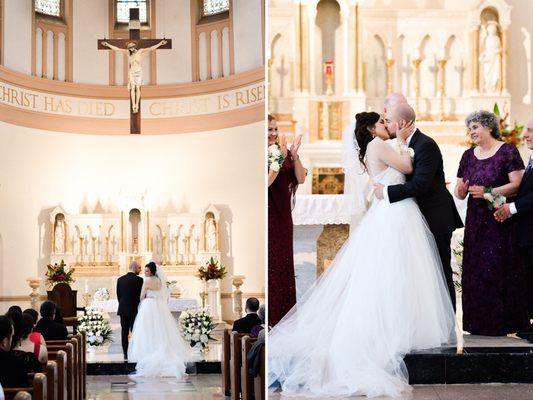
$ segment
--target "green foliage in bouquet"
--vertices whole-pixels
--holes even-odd
[[[198,270],[200,279],[206,281],[214,279],[223,279],[227,275],[227,271],[226,271],[224,266],[219,265],[218,261],[215,261],[212,256],[208,262],[207,262],[205,266],[199,268]]]
[[[88,345],[93,346],[101,346],[112,340],[112,331],[108,321],[105,320],[101,311],[95,309],[89,308],[83,316],[78,319],[78,331],[86,333],[86,340]]]
[[[198,344],[203,348],[207,348],[209,340],[213,340],[211,334],[215,326],[215,325],[207,309],[187,309],[181,313],[179,319],[180,325],[180,329],[184,338],[189,342],[192,348]]]
[[[73,277],[75,270],[74,268],[70,268],[67,272],[65,263],[62,259],[59,264],[55,263],[54,265],[50,264],[47,265],[47,272],[45,273],[47,285],[51,287],[59,283],[65,283],[69,285],[75,281]]]

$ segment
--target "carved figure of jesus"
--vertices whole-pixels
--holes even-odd
[[[130,95],[132,106],[132,110],[133,114],[138,112],[141,93],[142,79],[143,74],[142,71],[142,56],[166,44],[168,41],[164,39],[155,45],[150,47],[137,49],[135,42],[132,42],[127,45],[127,49],[123,49],[115,46],[107,42],[102,42],[102,45],[119,52],[127,54],[128,58],[128,69],[129,73],[128,82],[128,90],[130,91]]]

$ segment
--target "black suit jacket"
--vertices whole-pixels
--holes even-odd
[[[37,323],[34,330],[42,334],[45,341],[52,340],[67,340],[68,332],[66,326],[52,320],[48,318],[41,318]]]
[[[517,221],[518,241],[521,246],[533,246],[533,168],[529,168],[524,175],[520,185],[518,193],[515,199],[515,204],[517,211],[516,217]]]
[[[417,129],[413,135],[409,144],[415,153],[413,163],[413,172],[406,177],[406,184],[388,186],[388,196],[391,203],[403,200],[412,197],[416,198],[419,207],[427,222],[432,233],[436,236],[450,233],[463,226],[451,194],[446,187],[442,155],[436,142]]]
[[[241,333],[250,333],[253,327],[262,323],[259,317],[256,313],[249,313],[244,317],[235,321],[234,322],[232,330]]]
[[[140,302],[140,296],[143,283],[143,279],[132,272],[130,272],[120,277],[117,281],[117,296],[119,304],[117,315],[121,316],[135,316]]]

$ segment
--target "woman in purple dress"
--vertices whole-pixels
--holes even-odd
[[[293,229],[291,200],[295,194],[298,184],[303,183],[307,173],[299,158],[298,152],[301,142],[301,136],[297,137],[289,152],[283,135],[278,139],[278,127],[275,119],[269,114],[268,137],[268,145],[278,144],[285,159],[278,171],[271,168],[268,172],[268,312],[268,324],[272,326],[278,323],[281,318],[296,304],[296,291],[293,252]]]
[[[499,140],[500,134],[498,118],[492,113],[485,111],[477,111],[467,116],[466,123],[471,138],[476,147],[464,152],[457,174],[458,180],[455,191],[457,197],[462,200],[469,194],[465,227],[462,282],[463,329],[472,334],[492,336],[498,336],[523,330],[529,325],[524,283],[525,275],[518,255],[514,231],[514,221],[510,220],[502,223],[496,221],[488,203],[484,198],[485,188],[492,188],[492,192],[509,198],[516,195],[524,170],[524,164],[516,147]]]

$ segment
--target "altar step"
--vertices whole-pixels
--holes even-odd
[[[411,384],[457,384],[480,383],[533,383],[533,347],[529,346],[519,347],[466,347],[460,352],[453,348],[429,350],[408,354],[405,358]]]
[[[93,362],[88,362],[87,367],[87,375],[127,375],[133,373],[135,370],[135,363],[112,361],[99,362],[98,360]],[[192,374],[221,374],[221,361],[200,361],[187,366],[187,373]]]

